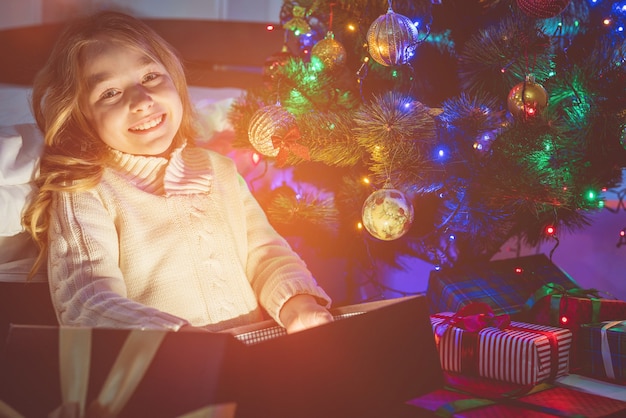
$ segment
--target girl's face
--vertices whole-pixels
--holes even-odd
[[[82,73],[87,87],[81,98],[81,108],[87,119],[101,140],[110,147],[126,153],[145,155],[160,155],[168,151],[182,120],[182,102],[170,76],[163,65],[154,61],[139,51],[113,42],[101,41],[86,48]]]

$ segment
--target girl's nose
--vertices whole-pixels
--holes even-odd
[[[136,112],[143,112],[150,109],[154,103],[153,99],[147,90],[142,86],[140,85],[133,88],[130,93],[130,105],[131,111]]]

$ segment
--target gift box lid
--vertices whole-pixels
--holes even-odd
[[[505,313],[520,319],[520,315],[524,310],[524,306],[529,297],[538,289],[547,283],[554,283],[562,286],[567,289],[578,287],[576,283],[569,275],[554,264],[543,254],[478,263],[451,268],[446,268],[430,273],[427,291],[428,302],[432,313],[447,311],[457,311],[473,302],[483,302],[491,306],[495,313],[500,314]]]
[[[250,327],[231,330],[227,333],[166,333],[144,376],[118,416],[173,417],[211,404],[236,402],[237,417],[381,416],[379,411],[443,386],[443,377],[433,336],[425,297],[419,296],[357,305],[333,311],[344,318],[331,323],[290,335],[281,335],[254,343],[241,342],[233,333],[239,336],[256,331]],[[45,416],[61,403],[59,376],[59,326],[12,326],[0,365],[0,399],[27,416]],[[92,329],[87,405],[96,399],[121,349],[129,337],[130,330]],[[140,331],[149,334],[155,331]]]

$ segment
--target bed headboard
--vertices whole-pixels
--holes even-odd
[[[265,23],[205,20],[161,19],[143,19],[146,23],[155,29],[160,35],[177,49],[183,59],[187,72],[189,85],[209,87],[232,87],[246,89],[261,82],[263,66],[267,57],[281,50],[284,36],[281,30],[268,31]],[[45,62],[57,37],[62,29],[63,24],[57,23],[0,30],[0,56],[4,57],[0,70],[0,83],[27,85],[31,85],[35,75]]]

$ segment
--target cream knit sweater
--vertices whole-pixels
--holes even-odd
[[[48,270],[52,300],[60,323],[70,325],[176,330],[185,323],[215,331],[263,319],[261,306],[279,323],[278,314],[285,301],[296,294],[312,294],[328,308],[331,299],[316,283],[303,262],[271,226],[230,159],[202,148],[184,147],[175,151],[170,158],[136,156],[115,151],[115,165],[105,168],[101,182],[93,189],[85,192],[60,193],[54,197],[52,205]]]

